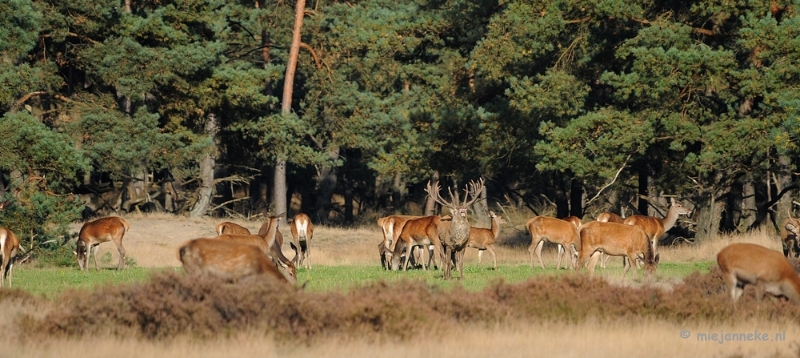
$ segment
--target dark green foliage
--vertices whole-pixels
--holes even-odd
[[[775,317],[792,323],[800,317],[796,307],[787,302],[766,299],[757,305],[752,289],[748,289],[735,310],[724,290],[718,269],[708,274],[695,273],[669,291],[651,287],[633,288],[616,286],[582,275],[564,275],[556,277],[540,277],[518,284],[496,283],[479,293],[456,288],[447,291],[421,282],[403,281],[394,284],[376,283],[346,292],[308,293],[288,285],[257,278],[248,279],[236,284],[222,282],[215,279],[166,272],[154,275],[149,283],[109,286],[92,291],[74,291],[65,293],[54,302],[56,308],[42,319],[26,318],[23,335],[35,340],[37,335],[78,337],[107,332],[120,337],[139,337],[158,340],[181,336],[210,337],[242,331],[263,330],[279,340],[295,340],[303,342],[331,335],[358,337],[409,338],[420,332],[432,332],[459,324],[492,325],[519,322],[579,322],[587,320],[644,319],[652,318],[676,323],[703,322],[731,323]]]

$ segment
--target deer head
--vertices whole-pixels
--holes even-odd
[[[473,204],[480,196],[481,191],[483,190],[484,182],[482,178],[478,182],[470,181],[465,190],[466,193],[464,199],[465,201],[462,202],[457,190],[454,194],[452,190],[449,186],[448,191],[451,200],[449,202],[443,199],[440,195],[440,187],[437,181],[432,184],[429,181],[425,190],[434,200],[436,202],[448,208],[453,216],[454,220],[465,219],[467,214],[467,208]]]

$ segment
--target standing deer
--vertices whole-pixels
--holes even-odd
[[[493,266],[494,270],[497,270],[497,264],[496,255],[493,249],[493,246],[499,233],[500,225],[507,222],[501,217],[497,215],[492,211],[489,211],[489,215],[492,220],[490,228],[481,228],[471,227],[467,247],[478,249],[478,262],[480,265],[482,253],[487,250],[490,252],[493,258]]]
[[[0,287],[4,287],[4,281],[8,276],[9,283],[9,287],[11,287],[13,283],[13,268],[19,248],[19,239],[12,231],[6,228],[0,228],[0,255],[2,255],[2,265],[0,268]]]
[[[619,215],[612,212],[606,212],[599,214],[595,221],[601,222],[605,222],[624,223],[624,219]],[[610,256],[601,253],[599,260],[601,268],[606,269],[607,262]],[[625,259],[623,257],[623,264],[625,263]]]
[[[535,252],[543,269],[545,268],[541,254],[543,246],[545,241],[563,246],[567,251],[569,260],[566,265],[573,267],[575,263],[572,259],[579,249],[580,243],[578,232],[578,227],[572,222],[550,217],[542,216],[537,216],[527,221],[526,226],[531,236],[531,244],[528,250],[530,254],[530,266],[534,267],[534,254]],[[558,254],[557,269],[560,269],[562,255]]]
[[[129,229],[129,223],[120,217],[113,216],[98,219],[84,224],[79,233],[76,245],[76,250],[73,252],[76,256],[81,270],[88,270],[88,261],[94,247],[95,252],[94,259],[95,269],[98,269],[97,258],[97,246],[101,243],[112,241],[116,244],[119,254],[119,258],[118,269],[123,269],[125,264],[125,250],[122,244],[122,238]]]
[[[263,251],[256,246],[229,241],[203,238],[188,241],[179,247],[179,258],[186,273],[191,274],[207,273],[228,280],[234,281],[249,275],[265,275],[282,282],[290,281],[280,272]]]
[[[679,202],[676,201],[672,198],[670,198],[671,205],[665,218],[661,219],[649,216],[641,215],[632,215],[624,220],[624,224],[640,226],[650,236],[653,252],[657,252],[657,243],[664,234],[666,232],[672,228],[680,215],[687,215],[692,212],[689,208],[685,207]]]
[[[465,202],[461,202],[458,193],[457,189],[454,194],[452,190],[448,188],[451,201],[445,201],[439,194],[440,187],[436,181],[433,185],[428,181],[426,190],[434,201],[449,209],[452,218],[448,220],[442,218],[437,226],[438,235],[440,243],[443,247],[444,255],[442,264],[444,268],[444,279],[451,279],[451,270],[454,263],[459,272],[459,279],[463,279],[463,265],[458,264],[463,260],[463,256],[469,239],[470,231],[470,226],[467,216],[467,211],[470,206],[480,198],[480,194],[483,189],[484,183],[483,178],[477,183],[471,181],[465,190]]]
[[[649,235],[641,228],[637,226],[593,221],[582,225],[580,232],[580,253],[575,270],[582,268],[587,262],[591,258],[588,264],[590,273],[592,276],[600,253],[604,253],[610,256],[623,256],[627,258],[623,274],[623,279],[637,258],[644,262],[645,277],[655,272],[659,259],[659,255],[653,253]]]
[[[388,249],[391,254],[391,262],[392,270],[398,270],[403,252],[405,252],[405,260],[403,263],[403,270],[405,271],[412,256],[413,247],[418,246],[428,247],[432,244],[440,257],[441,255],[442,246],[439,237],[438,227],[442,219],[438,216],[427,216],[414,219],[410,219],[403,225],[401,233]],[[427,270],[429,266],[425,266],[425,260],[422,260],[423,265],[423,269]],[[433,255],[432,261],[435,263],[435,257],[438,255]]]
[[[383,236],[384,249],[380,249],[382,262],[386,269],[390,269],[391,257],[393,253],[388,249],[392,247],[392,243],[397,240],[400,235],[405,224],[409,220],[421,218],[423,216],[399,215],[389,215],[391,216],[382,217],[377,220],[377,223],[381,228]],[[412,256],[412,259],[416,259],[416,262],[422,262],[422,251],[417,248],[416,254]],[[432,253],[434,249],[432,245],[429,245],[428,249],[429,253],[429,260],[428,265],[430,265],[430,260],[433,256]],[[414,249],[412,249],[413,254]]]
[[[299,213],[293,217],[291,225],[291,232],[293,239],[291,246],[296,253],[294,259],[296,266],[302,265],[306,261],[304,266],[307,270],[311,268],[309,257],[310,255],[310,241],[313,235],[314,226],[309,217],[309,216],[303,213]]]
[[[781,253],[756,244],[744,243],[735,243],[724,248],[717,254],[717,262],[722,272],[722,276],[733,301],[734,306],[742,294],[745,286],[749,284],[755,285],[758,291],[757,296],[762,299],[766,292],[776,296],[785,296],[793,303],[800,304],[800,278],[785,257]]]

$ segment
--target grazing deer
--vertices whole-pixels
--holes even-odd
[[[0,287],[4,287],[4,281],[7,277],[9,281],[9,287],[11,287],[13,283],[13,268],[19,248],[19,239],[12,231],[6,228],[0,228],[0,255],[2,255],[2,265],[0,268]]]
[[[497,215],[492,211],[489,211],[489,215],[492,220],[490,228],[481,228],[471,227],[467,247],[478,249],[478,262],[480,265],[482,253],[487,250],[490,252],[493,258],[493,266],[494,270],[497,270],[497,264],[496,255],[493,249],[493,246],[499,233],[500,225],[507,222],[501,217]]]
[[[800,253],[800,235],[800,219],[791,217],[791,210],[789,210],[787,219],[785,219],[780,231],[781,239],[784,255],[788,258],[797,258]]]
[[[578,233],[578,227],[572,222],[550,217],[538,216],[529,220],[525,225],[530,233],[532,242],[528,250],[530,254],[530,263],[531,269],[534,265],[534,251],[538,257],[542,269],[545,268],[541,254],[543,246],[545,241],[563,246],[567,250],[569,259],[567,265],[574,266],[575,262],[571,259],[578,252],[580,245]],[[558,254],[557,269],[560,269],[562,255]]]
[[[381,228],[383,233],[385,249],[381,249],[381,259],[387,270],[390,269],[389,263],[391,262],[391,257],[393,253],[388,249],[391,248],[393,242],[397,240],[401,232],[403,227],[408,220],[422,218],[422,216],[400,215],[393,215],[380,218],[376,221]],[[416,264],[417,262],[422,263],[422,250],[417,245],[412,249],[412,253],[416,253],[412,257],[412,263]],[[433,245],[428,246],[429,255],[428,266],[432,258],[434,249]]]
[[[98,269],[97,258],[97,246],[101,243],[112,241],[116,244],[119,254],[119,258],[118,269],[123,269],[125,264],[125,250],[122,244],[123,237],[129,229],[129,223],[120,217],[113,216],[98,219],[84,224],[79,233],[76,245],[76,250],[72,252],[76,255],[81,270],[88,270],[88,261],[94,247],[94,257],[95,269]]]
[[[263,235],[242,235],[224,234],[220,235],[215,238],[219,240],[236,242],[255,246],[262,250],[272,261],[275,265],[280,267],[284,272],[288,280],[294,284],[297,280],[297,274],[296,267],[293,262],[284,256],[280,248],[283,243],[283,238],[278,229],[278,216],[271,216],[258,232],[261,234],[263,230]]]
[[[617,223],[592,221],[583,225],[580,230],[580,250],[576,270],[582,268],[587,262],[591,256],[588,266],[591,275],[593,275],[600,252],[610,256],[623,256],[628,258],[624,267],[623,279],[637,258],[644,262],[644,272],[646,277],[655,272],[659,259],[659,254],[654,254],[649,236],[641,227]]]
[[[264,252],[256,246],[231,241],[203,238],[187,241],[179,247],[179,258],[186,273],[191,274],[207,273],[227,280],[235,281],[243,277],[253,275],[266,275],[282,282],[290,282],[277,268]]]
[[[735,306],[737,301],[743,293],[744,287],[749,284],[756,286],[758,298],[763,298],[766,292],[776,296],[784,296],[796,304],[800,304],[800,278],[786,258],[781,253],[756,244],[744,243],[735,243],[724,248],[717,254],[717,262],[722,272],[722,276]]]
[[[685,207],[679,202],[676,201],[672,198],[670,198],[670,208],[665,218],[661,219],[649,216],[641,215],[632,215],[624,220],[624,224],[640,226],[651,237],[653,252],[657,252],[657,244],[659,240],[664,234],[666,232],[672,228],[680,215],[687,215],[692,212],[689,208]]]
[[[237,235],[251,235],[251,232],[246,228],[242,226],[232,222],[221,222],[216,227],[216,231],[218,235],[228,234]]]
[[[463,279],[463,266],[461,263],[470,235],[470,224],[467,218],[467,211],[470,206],[480,198],[480,194],[484,186],[484,182],[481,178],[478,183],[471,181],[466,188],[465,201],[461,202],[457,189],[454,194],[452,190],[448,188],[451,201],[447,201],[442,198],[439,193],[440,187],[436,181],[433,185],[428,181],[426,190],[434,201],[449,209],[451,218],[449,220],[442,218],[437,226],[438,236],[440,244],[443,249],[444,255],[442,264],[444,269],[444,279],[451,279],[451,270],[454,264],[459,271],[459,279]]]
[[[606,212],[599,214],[595,221],[602,222],[607,222],[624,223],[624,218],[617,214],[610,212]],[[607,265],[607,262],[610,256],[601,253],[599,260],[601,268],[605,269]],[[625,263],[625,259],[623,257],[623,264]]]
[[[291,232],[293,240],[291,244],[290,244],[296,254],[293,260],[297,266],[305,264],[304,266],[307,270],[311,268],[309,257],[310,255],[310,241],[313,235],[314,226],[309,217],[309,216],[303,213],[299,213],[293,217],[291,225]]]
[[[440,216],[427,216],[414,219],[407,220],[396,240],[394,240],[388,250],[391,254],[392,270],[398,270],[404,250],[406,260],[403,263],[403,270],[405,271],[412,256],[412,250],[414,246],[419,246],[428,247],[433,244],[436,252],[441,256],[442,245],[439,240],[438,226],[441,220]],[[425,266],[425,260],[422,260],[423,265],[423,269],[427,270],[429,266]],[[430,261],[436,262],[435,258],[436,254]]]

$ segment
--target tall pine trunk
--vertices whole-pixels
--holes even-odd
[[[301,42],[301,32],[303,21],[305,5],[305,0],[297,0],[295,10],[295,21],[291,45],[286,69],[281,111],[283,115],[289,115],[291,112],[292,102],[293,86]],[[273,197],[276,214],[280,214],[279,222],[284,222],[287,214],[286,163],[287,159],[285,154],[277,156],[276,164],[274,174],[274,193]]]

